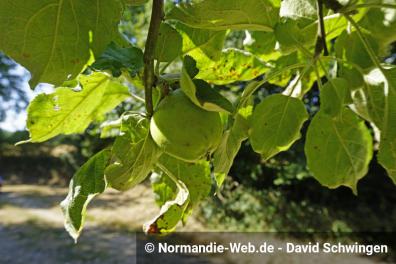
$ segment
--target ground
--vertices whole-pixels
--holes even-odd
[[[115,191],[109,191],[102,195],[90,205],[86,227],[78,243],[74,243],[63,228],[63,217],[58,203],[65,198],[67,192],[66,188],[49,187],[36,185],[13,185],[4,187],[0,196],[0,263],[13,263],[17,264],[28,263],[32,264],[63,263],[135,263],[136,249],[136,231],[141,231],[142,223],[147,221],[157,213],[158,209],[153,202],[153,195],[148,186],[142,185],[122,194]],[[374,263],[374,259],[369,259],[358,256],[314,256],[307,258],[300,256],[293,257],[280,254],[269,256],[251,256],[248,263],[357,263],[361,264]],[[203,257],[199,256],[186,258],[177,256],[167,260],[163,259],[162,263],[234,263],[242,263],[246,261],[239,259],[247,256],[226,256]],[[209,231],[193,216],[185,227],[179,227],[178,231]],[[188,240],[199,241],[205,240],[205,236],[195,232],[193,239],[190,234]],[[212,237],[208,240],[218,241],[219,237],[215,234],[205,234]],[[274,244],[285,242],[280,240],[271,238]]]

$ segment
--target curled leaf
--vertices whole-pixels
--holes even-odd
[[[71,181],[69,187],[69,193],[63,202],[62,200],[61,207],[64,214],[65,220],[64,224],[66,229],[76,242],[83,228],[88,204],[89,204],[92,199],[99,194],[103,193],[106,187],[106,183],[104,175],[104,171],[110,159],[111,153],[110,149],[105,149],[93,156],[76,172]]]

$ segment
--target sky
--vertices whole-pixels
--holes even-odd
[[[27,113],[26,110],[19,112],[21,113],[17,113],[10,108],[7,112],[7,118],[2,122],[0,122],[0,129],[6,130],[11,132],[21,130],[25,130],[26,126]],[[14,70],[21,76],[26,76],[23,81],[20,82],[23,88],[26,93],[29,100],[30,101],[36,96],[41,93],[50,93],[53,89],[52,85],[45,84],[41,84],[33,91],[30,87],[28,83],[30,75],[23,67],[19,66]]]

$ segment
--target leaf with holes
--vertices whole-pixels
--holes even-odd
[[[82,89],[63,87],[57,88],[54,93],[48,94],[39,94],[30,104],[28,110],[28,117],[27,124],[30,134],[30,142],[42,142],[61,134],[82,133],[92,121],[100,117],[104,114],[112,110],[123,101],[130,96],[128,88],[122,85],[119,81],[115,80],[103,73],[98,72],[90,75],[79,75],[78,80]]]
[[[193,58],[196,60],[199,72],[196,78],[201,79],[214,84],[220,85],[229,84],[238,81],[249,81],[267,72],[270,66],[252,54],[248,52],[236,49],[225,49],[218,60],[214,61],[205,56],[197,56]]]

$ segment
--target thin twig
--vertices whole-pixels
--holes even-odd
[[[315,70],[315,74],[317,78],[317,82],[320,93],[323,89],[323,85],[319,71],[317,65],[318,62],[316,60],[314,70]]]
[[[156,79],[154,65],[154,56],[161,22],[164,16],[164,0],[153,0],[152,12],[148,35],[147,37],[144,54],[144,73],[143,80],[145,88],[145,101],[147,114],[150,118],[153,114],[153,107],[152,90]]]

